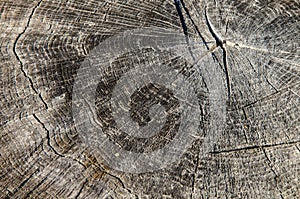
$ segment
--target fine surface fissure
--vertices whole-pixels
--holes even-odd
[[[250,146],[239,148],[229,149],[225,150],[215,151],[210,152],[211,154],[215,154],[226,153],[240,151],[256,149],[263,148],[267,148],[279,146],[289,145],[293,145],[299,143],[300,143],[300,141],[298,140],[294,141],[286,142],[274,144],[257,145]]]

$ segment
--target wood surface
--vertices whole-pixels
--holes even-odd
[[[59,1],[41,0],[0,0],[0,198],[196,198],[300,198],[300,46],[300,0],[207,0],[182,0],[177,10],[174,0],[86,0],[63,0]],[[212,60],[203,65],[203,69],[216,67],[217,72],[208,76],[199,74],[195,78],[203,92],[197,95],[203,108],[202,117],[197,128],[192,130],[199,134],[181,157],[164,168],[153,171],[138,173],[122,172],[105,164],[105,156],[97,155],[97,150],[83,141],[72,111],[72,96],[76,77],[84,77],[85,73],[81,66],[92,50],[103,42],[123,32],[152,27],[162,30],[172,30],[199,42],[197,49],[205,53],[205,59]],[[157,53],[154,49],[142,49],[114,58],[110,76],[105,77],[115,83],[122,77],[121,70],[135,67],[142,63],[168,63],[182,68],[186,63],[183,57],[174,57],[166,52]],[[210,108],[212,102],[207,99],[211,91],[205,88],[204,79],[211,75],[223,81],[220,95],[226,101],[220,109],[225,111],[224,125],[214,132],[214,118]],[[100,90],[96,102],[99,109],[98,116],[111,127],[115,125],[107,115],[110,110],[104,107],[101,92],[112,92],[111,84],[99,85]],[[142,115],[137,121],[146,126],[149,114],[142,105],[135,105],[136,111],[132,114]],[[124,147],[138,151],[147,149],[137,147],[135,142],[123,142],[121,137],[110,135],[117,142]],[[211,141],[209,151],[203,152],[205,137],[211,133],[218,133]],[[178,101],[167,98],[166,102],[173,106]],[[158,92],[155,87],[145,91],[154,94]],[[137,95],[134,100],[138,103],[141,99]],[[156,147],[154,141],[149,150]]]

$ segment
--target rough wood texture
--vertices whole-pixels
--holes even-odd
[[[181,9],[189,38],[198,38],[200,51],[206,50],[199,32],[210,49],[214,48],[214,58],[208,53],[214,64],[205,67],[218,66],[218,73],[214,74],[222,80],[226,101],[226,121],[212,149],[207,153],[203,153],[203,139],[196,139],[182,157],[165,168],[156,171],[136,174],[118,171],[104,164],[101,156],[96,156],[92,149],[81,140],[72,116],[72,94],[75,76],[84,76],[84,70],[78,70],[85,59],[94,48],[102,42],[122,32],[139,28],[153,27],[183,32],[181,21],[173,0],[156,0],[152,1],[132,0],[125,1],[121,0],[88,1],[70,0],[56,1],[44,0],[34,1],[10,0],[1,0],[0,5],[0,78],[0,198],[297,198],[300,194],[299,172],[300,162],[300,92],[299,24],[300,18],[300,0],[249,0],[203,1],[199,0],[181,1]],[[137,49],[137,51],[114,59],[115,74],[110,81],[117,81],[122,74],[118,71],[144,63],[158,63],[162,62],[183,67],[185,62],[165,52],[159,54],[151,49]],[[206,112],[205,98],[207,91],[203,91],[202,99],[204,108],[203,119],[199,123],[199,131],[209,132],[210,114]],[[140,103],[133,107],[133,115],[138,115],[138,109],[142,109],[142,118],[136,121],[143,125],[147,124],[147,111]],[[109,87],[100,84],[99,95],[95,103],[101,110],[105,108],[101,100],[101,92],[111,92]],[[106,111],[99,111],[97,116],[112,125]],[[150,86],[142,92],[157,93],[160,87]],[[176,104],[177,100],[171,97],[166,103]],[[135,102],[141,101],[139,94],[133,96]],[[205,88],[199,75],[199,88]],[[114,140],[121,143],[120,136]]]

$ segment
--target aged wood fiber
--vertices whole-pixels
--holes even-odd
[[[0,171],[0,198],[258,198],[297,198],[300,194],[299,172],[300,164],[300,53],[299,49],[300,9],[300,0],[245,0],[207,1],[197,0],[181,1],[181,9],[186,27],[183,31],[182,23],[173,0],[116,0],[86,1],[74,0],[50,1],[0,0]],[[215,50],[207,54],[216,64],[221,72],[217,74],[223,80],[226,96],[226,121],[223,128],[209,153],[202,153],[203,139],[196,139],[182,157],[165,168],[156,171],[136,174],[118,171],[106,165],[101,156],[95,156],[91,148],[83,143],[73,120],[72,109],[72,90],[76,76],[84,76],[84,70],[78,70],[83,61],[95,47],[105,40],[125,31],[147,27],[154,27],[184,32],[190,37],[199,39],[199,48]],[[181,57],[173,57],[167,52],[162,52],[156,57],[157,53],[152,48],[125,54],[113,61],[112,68],[116,72],[106,78],[114,83],[123,74],[119,71],[145,63],[163,62],[175,67],[181,68],[186,64]],[[133,94],[132,115],[140,125],[146,125],[149,120],[149,109],[152,104],[142,106],[145,95]],[[96,102],[98,109],[98,119],[108,126],[114,125],[101,97],[113,89],[113,84],[99,84]],[[161,86],[149,85],[141,91],[153,95],[153,99],[164,103],[167,108],[176,110],[178,103],[166,89],[162,95],[170,98],[162,99],[154,97]],[[198,97],[203,111],[202,119],[199,123],[199,131],[209,132],[210,115],[206,105],[206,94],[208,90]],[[123,142],[120,136],[111,135],[113,140],[123,146],[139,152],[150,149],[136,147],[135,142]],[[198,79],[201,88],[206,89],[200,74]],[[152,142],[149,146],[155,148],[163,147]],[[172,133],[176,133],[176,123],[172,123]],[[166,135],[163,131],[161,137]]]

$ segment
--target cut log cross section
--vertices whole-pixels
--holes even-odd
[[[196,0],[107,0],[99,1],[1,0],[0,6],[0,198],[208,198],[298,198],[300,194],[299,172],[300,162],[300,36],[300,0],[216,0],[212,1]]]

